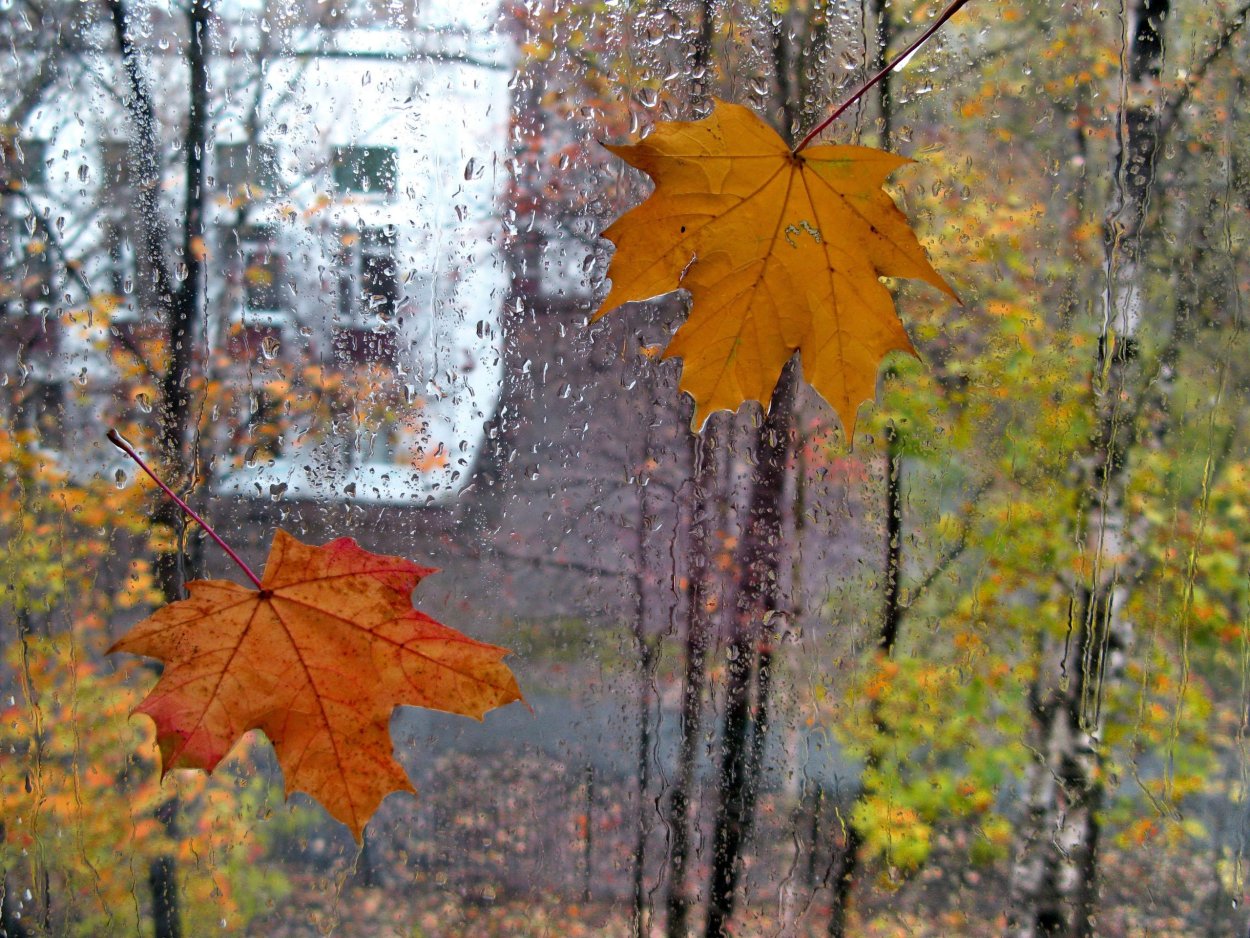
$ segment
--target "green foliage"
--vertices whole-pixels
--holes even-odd
[[[978,160],[943,161],[907,193],[909,215],[934,219],[933,261],[964,295],[965,309],[950,317],[903,289],[903,317],[924,362],[896,358],[874,411],[862,423],[867,480],[877,479],[888,427],[903,468],[903,632],[892,661],[865,654],[855,681],[854,720],[842,709],[824,708],[828,724],[866,764],[865,795],[854,818],[870,854],[900,874],[914,871],[928,859],[940,828],[972,822],[985,833],[968,848],[972,861],[1004,860],[1029,762],[1030,691],[1072,638],[1081,591],[1091,580],[1089,456],[1100,429],[1094,421],[1102,394],[1115,393],[1097,371],[1100,296],[1106,285],[1102,226],[1082,200],[1102,205],[1101,176],[1086,180],[1082,166],[1112,164],[1114,104],[1092,94],[1118,68],[1098,34],[1058,13],[1031,81],[1073,106],[1066,126],[1081,139],[1071,167],[1033,165],[1032,152],[1060,152],[1066,143],[1042,128],[1016,137],[1026,97],[1003,92],[1020,81],[1006,56],[987,64],[981,81],[950,90],[967,121],[947,121],[919,146],[928,152],[979,152]],[[1102,819],[1112,843],[1127,849],[1180,844],[1213,834],[1191,818],[1195,799],[1223,793],[1240,800],[1223,767],[1239,757],[1240,702],[1249,646],[1244,613],[1250,606],[1250,481],[1232,387],[1246,376],[1231,346],[1241,333],[1201,296],[1178,294],[1174,268],[1204,256],[1195,242],[1148,239],[1152,270],[1174,273],[1146,281],[1148,318],[1133,349],[1142,405],[1123,408],[1115,431],[1127,450],[1127,513],[1133,554],[1109,556],[1120,571],[1135,638],[1121,682],[1102,688],[1098,660],[1078,663],[1090,675],[1087,729],[1096,731],[1108,798]],[[847,627],[870,643],[880,618],[879,576]],[[1198,230],[1206,223],[1181,204],[1169,224]],[[1034,166],[1037,175],[1016,174],[1006,189],[994,177],[1008,166]],[[1186,324],[1189,308],[1207,309],[1204,329]],[[979,118],[995,115],[991,130]]]
[[[1019,743],[1019,717],[1006,702],[1014,696],[1016,677],[1002,664],[986,667],[986,643],[972,631],[954,635],[952,645],[961,651],[959,663],[937,664],[915,658],[875,661],[854,689],[852,712],[842,714],[834,730],[850,752],[864,761],[864,794],[851,819],[864,834],[867,855],[881,860],[893,874],[910,874],[928,859],[936,830],[972,827],[978,834],[969,841],[969,857],[978,864],[1005,858],[1012,831],[1006,817],[1011,780],[1021,769],[1026,755]]]

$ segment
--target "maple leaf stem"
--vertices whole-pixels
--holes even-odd
[[[241,558],[208,523],[177,494],[159,478],[126,440],[114,429],[110,429],[106,435],[109,441],[124,452],[180,507],[182,511],[202,528],[227,554],[256,586],[259,591],[264,589],[261,580]]]
[[[971,0],[954,0],[923,33],[902,52],[896,56],[875,75],[862,85],[798,143],[791,152],[796,155],[804,149],[840,116],[902,62],[910,56],[947,22],[960,9]]]

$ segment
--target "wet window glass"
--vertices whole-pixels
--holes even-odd
[[[1250,441],[1245,316],[1250,281],[1249,4],[1218,0],[997,4],[982,0],[317,0],[0,0],[0,938],[115,935],[732,936],[1246,935],[1250,698]]]

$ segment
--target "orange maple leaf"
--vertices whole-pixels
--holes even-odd
[[[805,377],[834,406],[850,438],[860,403],[872,397],[880,361],[892,349],[915,354],[880,276],[920,278],[957,299],[952,289],[931,266],[905,218],[881,186],[889,174],[910,160],[867,147],[818,145],[794,154],[774,131],[746,107],[717,101],[711,116],[695,122],[663,122],[637,144],[607,147],[656,182],[652,196],[612,224],[602,235],[617,246],[607,274],[613,285],[596,318],[620,305],[683,288],[691,294],[691,312],[663,354],[684,359],[681,386],[696,402],[694,426],[699,429],[713,410],[736,410],[745,400],[769,401],[784,364],[799,350]]]
[[[285,778],[286,794],[298,789],[315,797],[360,840],[363,827],[386,795],[394,791],[416,792],[393,754],[388,722],[396,705],[409,704],[480,718],[489,710],[523,698],[504,659],[507,649],[475,641],[412,608],[411,591],[431,571],[401,558],[372,554],[345,537],[321,547],[305,545],[281,529],[276,533],[259,592],[222,579],[188,583],[189,598],[163,606],[110,648],[165,661],[163,676],[137,709],[155,721],[163,774],[174,768],[213,769],[246,731],[259,728],[271,739]]]

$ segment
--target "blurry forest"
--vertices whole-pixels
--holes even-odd
[[[969,4],[825,133],[913,158],[890,189],[962,305],[914,282],[889,283],[920,359],[890,357],[852,439],[791,366],[769,405],[714,415],[700,436],[661,349],[688,309],[679,292],[596,319],[610,248],[598,235],[650,187],[601,146],[709,113],[716,98],[748,105],[794,143],[921,32],[946,5],[928,0],[530,0],[472,5],[435,0],[184,0],[6,0],[0,7],[0,565],[0,935],[477,935],[1183,936],[1250,934],[1245,902],[1250,770],[1250,375],[1242,308],[1250,282],[1250,115],[1244,109],[1250,4],[1234,0]],[[360,844],[303,795],[286,802],[270,745],[256,734],[213,774],[160,771],[150,721],[127,716],[155,680],[152,663],[103,650],[194,576],[237,577],[229,562],[103,440],[114,426],[257,568],[276,526],[316,544],[341,536],[442,569],[417,589],[417,607],[479,639],[507,646],[528,702],[474,722],[406,707],[391,719],[397,754],[420,793],[388,798]]]

